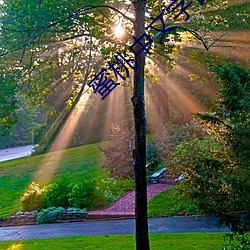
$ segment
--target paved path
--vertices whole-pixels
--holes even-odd
[[[0,241],[17,240],[29,239],[46,238],[66,237],[68,236],[83,235],[87,236],[94,235],[128,234],[135,234],[135,223],[134,219],[129,219],[127,220],[118,220],[87,222],[53,224],[12,227],[0,228]],[[149,218],[149,233],[186,232],[229,232],[228,228],[224,227],[218,229],[215,225],[217,221],[213,218],[206,218],[190,216],[185,216],[181,217],[175,216],[177,217],[153,218]]]
[[[103,217],[122,216],[134,216],[135,214],[135,191],[130,191],[117,200],[108,207],[104,209],[100,210],[92,211],[88,213],[89,218],[99,217],[99,219],[102,215]],[[170,188],[171,186],[172,185],[164,184],[157,184],[153,185],[149,185],[147,188],[147,196],[148,200],[150,200],[156,195],[165,190]]]
[[[31,155],[32,151],[35,146],[33,145],[29,145],[27,146],[16,147],[14,148],[0,149],[0,162],[19,158],[24,157]]]

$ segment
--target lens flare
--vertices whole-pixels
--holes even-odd
[[[120,37],[124,34],[124,30],[122,26],[119,24],[120,25],[116,26],[114,33],[116,37]]]

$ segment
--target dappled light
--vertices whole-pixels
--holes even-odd
[[[42,163],[39,169],[36,174],[35,179],[39,182],[44,183],[49,182],[51,177],[54,175],[63,156],[63,149],[67,148],[72,138],[72,136],[78,123],[81,116],[81,114],[85,107],[87,103],[89,96],[86,92],[82,97],[79,102],[74,108],[67,120],[60,131],[50,147],[48,151],[49,152],[57,151],[55,153],[47,154]]]
[[[13,244],[8,248],[5,250],[22,250],[24,245],[21,243],[19,244]]]

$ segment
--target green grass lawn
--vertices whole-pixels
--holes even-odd
[[[41,166],[43,161],[48,154],[44,154],[42,155],[34,156],[0,163],[0,217],[7,216],[21,209],[21,205],[20,198],[28,186],[33,181],[37,181],[35,177],[36,173]],[[53,175],[51,181],[61,177],[65,177],[75,182],[79,181],[87,175],[98,179],[107,177],[108,172],[99,168],[102,158],[101,154],[97,147],[101,143],[94,143],[96,144],[91,144],[66,150],[63,152],[63,156],[56,169],[56,171]],[[182,211],[189,212],[189,206],[185,203],[176,203],[176,195],[174,192],[174,188],[161,193],[152,199],[149,203],[149,216],[157,216],[169,214],[172,215],[182,210]],[[50,157],[55,157],[59,153],[55,152],[53,153],[49,153]]]
[[[111,249],[128,250],[135,249],[135,235],[113,235],[109,236],[78,236],[62,238],[31,240],[0,242],[0,250],[54,250],[59,250],[75,250],[84,249],[88,250],[93,249],[109,250]],[[224,247],[228,246],[228,242],[223,240],[224,233],[169,233],[167,234],[150,234],[150,240],[151,250],[199,250],[220,250]]]
[[[183,212],[186,214],[191,215],[195,215],[199,214],[197,207],[196,207],[190,202],[188,202],[184,199],[176,192],[175,187],[174,187],[162,192],[151,199],[148,204],[148,215],[152,217],[155,217],[165,215],[174,215],[178,212]]]
[[[21,206],[20,198],[31,181],[37,181],[35,177],[36,173],[41,166],[43,160],[46,156],[46,154],[42,155],[34,156],[0,163],[0,218],[9,215],[14,212],[20,210]],[[64,151],[62,158],[56,167],[56,171],[53,175],[51,180],[62,177],[63,176],[73,181],[80,181],[86,174],[94,176],[98,174],[99,178],[107,176],[107,171],[101,171],[98,167],[102,161],[102,156],[97,147],[101,143],[96,143],[70,149]],[[55,153],[50,153],[52,157],[57,155],[56,151]]]

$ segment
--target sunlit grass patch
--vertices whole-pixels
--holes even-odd
[[[43,155],[35,156],[5,162],[1,162],[0,167],[0,217],[6,216],[16,211],[20,210],[21,206],[20,198],[23,194],[25,190],[32,181],[38,181],[34,178],[39,167],[46,154]],[[100,143],[96,143],[66,150],[63,153],[63,157],[59,163],[57,170],[49,182],[62,177],[64,177],[76,182],[82,179],[86,174],[94,176],[95,174],[104,175],[103,171],[99,171],[98,167],[101,162],[102,156],[97,148]],[[49,153],[52,156],[57,153]]]
[[[44,239],[30,240],[16,241],[0,242],[0,249],[3,250],[12,249],[11,246],[20,245],[22,246],[21,250],[45,250],[50,249],[61,250],[65,249],[76,250],[82,249],[86,250],[95,249],[108,250],[112,249],[117,250],[117,249],[122,250],[135,249],[135,235],[108,235],[106,236],[82,236],[62,238]],[[166,234],[150,234],[150,240],[151,250],[220,250],[224,247],[229,245],[223,238],[224,233],[170,233]]]

